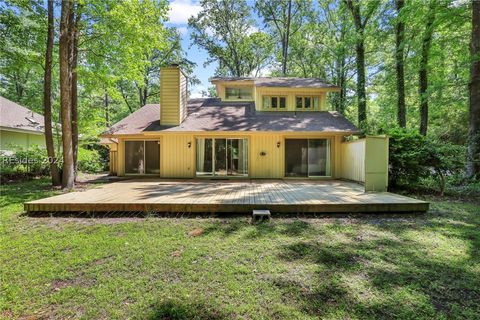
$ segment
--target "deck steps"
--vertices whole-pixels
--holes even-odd
[[[264,210],[253,210],[252,215],[253,220],[262,220],[265,218],[270,219],[271,217],[271,215],[270,210],[262,209]]]

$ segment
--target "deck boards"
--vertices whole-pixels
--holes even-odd
[[[427,211],[429,204],[419,200],[391,193],[365,193],[362,186],[354,183],[335,180],[254,180],[224,181],[202,180],[135,179],[115,182],[84,191],[78,191],[25,203],[25,210],[29,212],[63,211],[70,212],[82,211],[93,212],[130,211],[185,212],[250,212],[254,209],[265,209],[274,212],[304,213],[311,212],[418,212]]]

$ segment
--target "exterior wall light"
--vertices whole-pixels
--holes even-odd
[[[190,141],[187,143],[187,147],[190,148],[191,148],[191,144],[192,144]]]
[[[277,145],[277,149],[278,147],[279,149],[281,144],[279,140],[276,145]]]

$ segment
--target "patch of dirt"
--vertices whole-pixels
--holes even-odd
[[[177,250],[173,252],[172,253],[172,257],[180,257],[182,253],[182,252],[181,250]]]
[[[5,310],[4,309],[0,315],[2,318],[9,319],[13,319],[14,317],[14,315],[12,311],[8,309]]]
[[[204,233],[204,229],[202,228],[197,228],[195,229],[194,229],[189,232],[188,231],[188,236],[191,237],[196,237],[202,235]]]
[[[113,255],[109,255],[111,256],[108,256],[101,258],[95,260],[90,263],[92,265],[97,266],[101,265],[105,263],[113,258]]]
[[[89,278],[85,278],[83,273],[80,274],[74,278],[70,279],[64,279],[60,280],[58,279],[51,282],[50,286],[52,290],[52,291],[57,292],[64,288],[75,286],[84,287],[88,287],[92,286],[96,283],[96,279]]]

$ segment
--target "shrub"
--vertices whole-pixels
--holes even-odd
[[[428,169],[425,165],[425,160],[429,153],[429,150],[426,145],[426,138],[416,132],[400,129],[393,129],[387,132],[390,138],[389,141],[389,184],[393,187],[403,184],[415,183],[421,178],[427,177],[429,174]]]
[[[428,151],[428,155],[426,159],[426,166],[430,168],[438,183],[440,194],[443,196],[445,189],[447,177],[456,177],[460,176],[465,165],[465,155],[466,151],[464,146],[454,145],[448,142],[443,141],[441,142],[433,140],[427,140],[426,146]]]
[[[49,175],[49,163],[46,151],[45,149],[38,146],[31,146],[27,149],[17,146],[12,146],[13,153],[4,153],[0,154],[0,173],[2,181],[30,178],[36,176]]]
[[[432,188],[435,183],[441,195],[444,194],[447,182],[458,182],[463,172],[465,153],[465,147],[452,144],[446,141],[438,141],[431,138],[425,137],[416,132],[398,128],[387,131],[387,133],[390,137],[389,152],[389,183],[392,188],[401,185],[409,187],[422,185],[420,186],[424,188]]]
[[[92,173],[97,173],[103,171],[105,166],[100,155],[97,150],[86,149],[82,147],[79,147],[78,154],[78,160],[77,167],[78,171]]]

